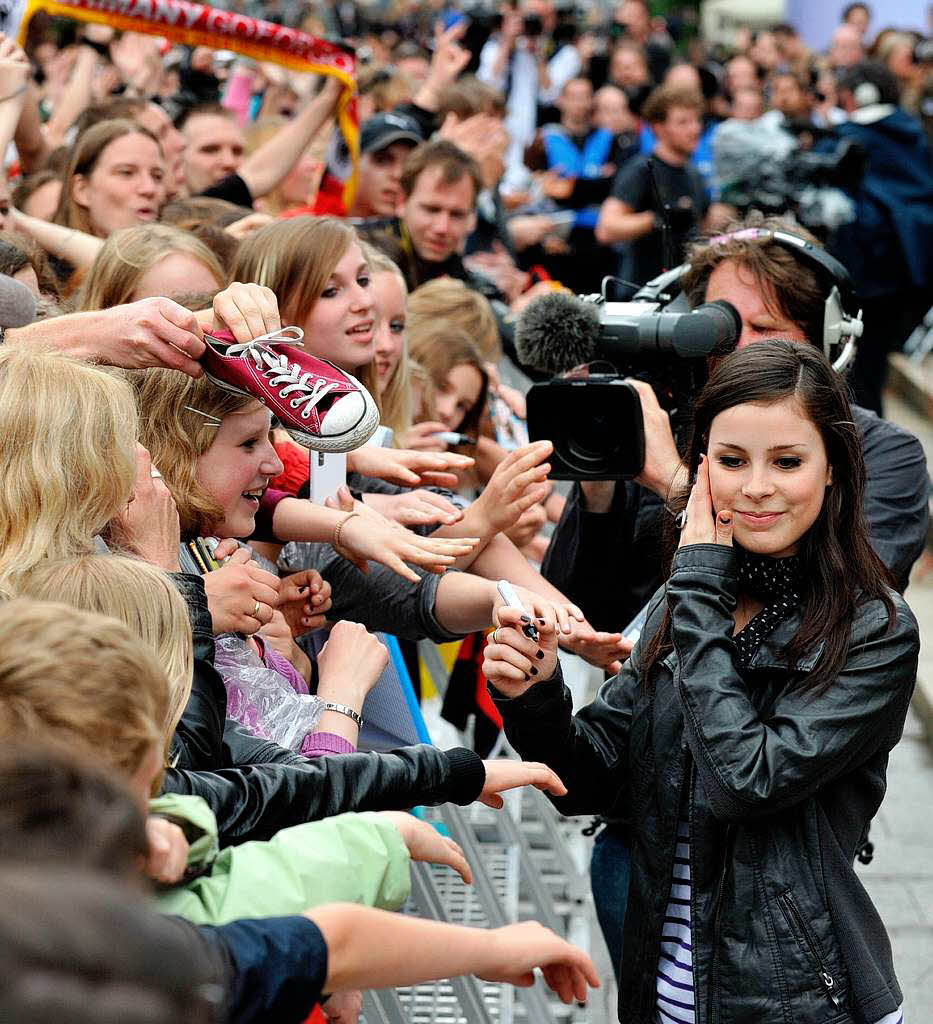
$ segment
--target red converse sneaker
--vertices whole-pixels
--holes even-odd
[[[380,424],[378,410],[369,392],[353,377],[332,364],[302,351],[303,330],[296,327],[287,327],[244,343],[236,343],[229,332],[205,333],[206,349],[200,360],[210,380],[226,390],[252,396],[267,406],[289,434],[302,445],[320,452],[347,452],[365,443]]]

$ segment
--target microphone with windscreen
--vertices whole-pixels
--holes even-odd
[[[519,318],[515,333],[516,350],[521,364],[555,375],[597,360],[626,365],[641,357],[670,355],[682,359],[692,359],[728,353],[735,346],[741,333],[741,319],[733,304],[720,300],[702,304],[689,313],[659,312],[655,303],[631,302],[605,302],[554,291],[534,299]]]
[[[706,376],[705,357],[731,352],[741,335],[741,319],[735,307],[724,301],[707,302],[691,312],[662,312],[656,302],[606,302],[600,297],[579,297],[554,291],[531,301],[515,327],[516,354],[523,365],[554,376],[553,380],[532,386],[527,396],[528,430],[532,440],[549,439],[554,445],[551,476],[555,479],[590,480],[626,479],[638,476],[644,466],[646,437],[638,390],[624,376],[633,374],[650,383],[673,418],[686,416],[698,382]],[[614,374],[594,374],[566,379],[558,376],[578,366],[604,361],[617,370]]]

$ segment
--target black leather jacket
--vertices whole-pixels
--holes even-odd
[[[819,658],[822,645],[809,652],[792,672],[782,654],[801,621],[796,615],[785,620],[761,643],[748,669],[740,673],[734,664],[733,617],[738,588],[733,549],[700,543],[678,551],[668,586],[654,597],[644,635],[621,673],[603,685],[594,703],[572,716],[570,695],[559,679],[537,684],[514,701],[494,694],[510,740],[524,757],[546,761],[568,785],[568,796],[554,801],[563,813],[623,816],[631,822],[632,870],[619,998],[620,1019],[632,1024],[655,1021],[655,977],[663,918],[670,891],[678,817],[683,809],[690,821],[694,982],[698,1024],[873,1024],[902,1002],[884,926],[852,869],[856,845],[883,798],[888,754],[900,737],[916,675],[920,635],[914,617],[899,595],[892,594],[897,616],[890,630],[881,602],[862,603],[851,628],[850,652],[844,670],[826,691],[818,695],[798,689]],[[638,668],[643,642],[660,627],[666,598],[671,611],[673,650],[645,681]]]

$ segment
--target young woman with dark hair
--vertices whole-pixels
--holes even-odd
[[[883,797],[888,754],[900,738],[916,675],[919,640],[917,623],[870,545],[860,510],[865,468],[843,381],[812,346],[770,340],[738,350],[716,366],[697,404],[688,464],[694,484],[680,499],[680,537],[667,581],[650,603],[646,625],[629,661],[575,717],[556,664],[554,631],[540,622],[538,644],[523,635],[519,614],[503,608],[484,664],[510,739],[523,756],[541,757],[565,779],[569,795],[554,802],[567,814],[599,813],[628,820],[633,864],[621,962],[620,1017],[634,1024],[724,1022],[735,1024],[899,1023],[903,1002],[883,924],[853,869],[856,850]]]

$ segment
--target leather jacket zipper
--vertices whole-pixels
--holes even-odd
[[[710,997],[712,1001],[708,1018],[711,1023],[719,1019],[719,954],[721,913],[725,886],[731,862],[731,846],[735,825],[726,825],[724,841],[724,860],[718,887],[713,930],[713,953],[710,977]]]
[[[835,980],[828,971],[822,952],[816,939],[800,911],[793,896],[789,890],[781,895],[779,901],[788,924],[798,941],[809,950],[811,959],[815,966],[823,988],[828,997],[836,1008],[842,1007],[842,999],[836,988]]]

